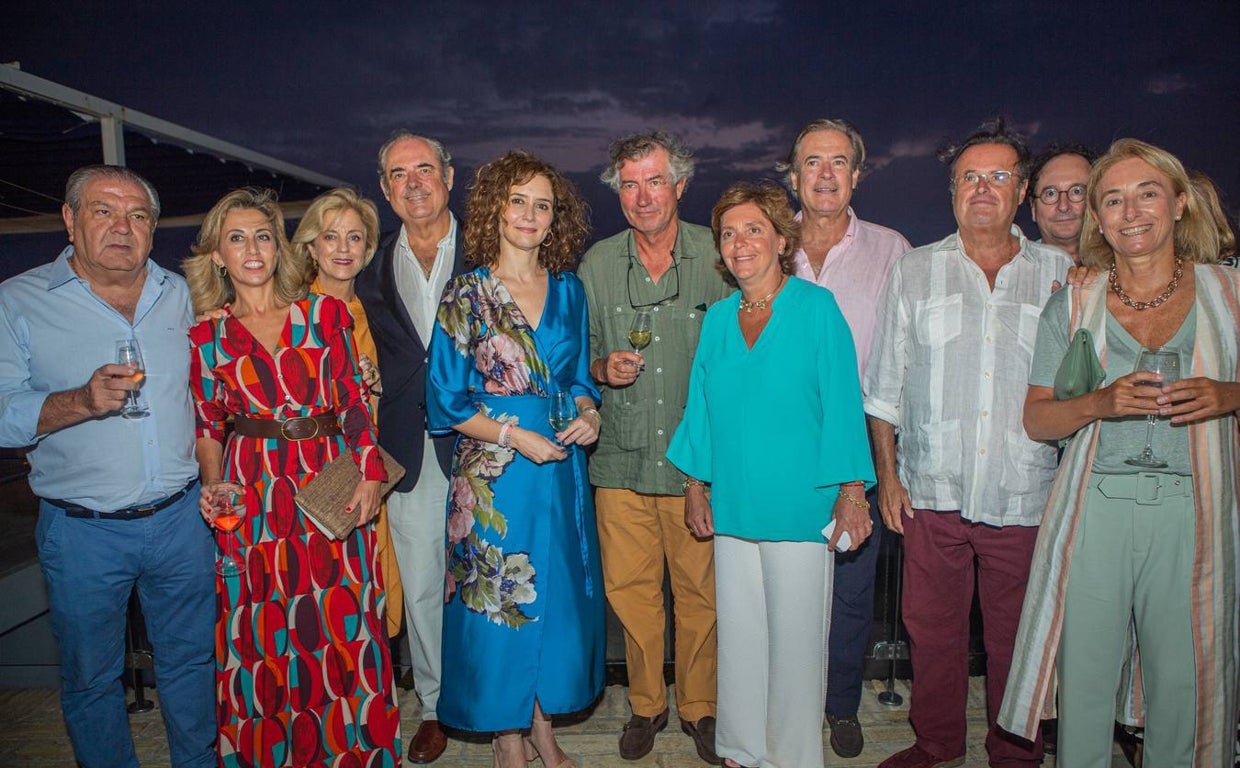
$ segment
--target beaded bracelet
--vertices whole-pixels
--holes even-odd
[[[505,422],[501,425],[497,442],[500,447],[507,448],[511,447],[511,436],[512,424],[508,422]]]

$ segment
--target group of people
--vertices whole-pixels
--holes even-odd
[[[926,768],[964,764],[969,616],[975,583],[983,611],[991,766],[1037,765],[1043,757],[1039,722],[1059,708],[1058,765],[1109,766],[1113,721],[1144,725],[1148,765],[1230,766],[1237,718],[1237,616],[1240,272],[1217,264],[1236,244],[1211,188],[1162,149],[1126,138],[1099,159],[1082,147],[1055,147],[1033,163],[1023,142],[997,121],[943,152],[957,232],[916,250],[896,231],[859,219],[850,204],[865,167],[865,142],[851,123],[832,119],[807,124],[778,167],[800,211],[775,183],[733,183],[714,206],[709,229],[680,220],[678,205],[694,173],[692,155],[666,132],[617,139],[600,180],[614,189],[629,227],[581,252],[589,232],[587,206],[555,167],[519,149],[482,166],[469,186],[463,225],[448,208],[455,172],[443,143],[402,130],[378,151],[379,186],[402,226],[381,239],[376,206],[349,189],[333,189],[311,203],[290,241],[279,204],[267,190],[230,191],[207,214],[182,279],[148,259],[160,203],[150,183],[124,167],[86,166],[68,179],[63,214],[70,244],[56,260],[0,285],[0,444],[27,447],[40,508],[37,538],[62,663],[62,709],[80,765],[136,767],[119,682],[125,602],[136,584],[150,632],[173,765],[397,765],[404,758],[389,641],[405,624],[421,722],[406,752],[412,763],[434,762],[448,742],[442,726],[492,734],[495,766],[573,766],[556,740],[550,717],[587,708],[603,691],[604,595],[623,627],[631,716],[618,739],[622,758],[641,759],[668,723],[663,579],[670,580],[678,722],[704,762],[732,766],[821,767],[824,718],[835,754],[853,758],[865,745],[857,715],[882,530],[905,537],[903,616],[911,644],[913,745],[883,761],[882,768]],[[343,541],[320,530],[297,506],[296,493],[338,456],[357,464],[359,478],[346,508],[360,523]],[[1105,372],[1084,391],[1060,392],[1056,376],[1081,337]],[[1177,354],[1181,376],[1136,370],[1143,349]],[[1027,197],[1043,241],[1029,241],[1013,222]],[[145,366],[108,361],[118,341],[137,341]],[[385,501],[383,448],[406,472]],[[215,551],[237,547],[243,567],[215,572]],[[1165,461],[1129,464],[1144,444]],[[145,419],[123,409],[137,395],[149,405]]]

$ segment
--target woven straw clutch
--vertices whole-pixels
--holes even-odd
[[[297,505],[309,519],[325,534],[340,540],[347,538],[358,524],[361,509],[355,509],[350,512],[345,510],[362,476],[350,452],[346,451],[332,461],[313,479],[298,491],[296,498]],[[405,469],[383,448],[377,447],[389,477],[381,486],[381,498],[386,496],[405,474]]]

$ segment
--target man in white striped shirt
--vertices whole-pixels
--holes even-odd
[[[878,503],[887,527],[905,536],[903,618],[909,633],[914,677],[909,717],[917,737],[915,745],[885,760],[879,768],[927,768],[963,765],[965,756],[969,620],[976,571],[984,622],[990,728],[986,741],[991,766],[1037,765],[1043,757],[1040,743],[1025,742],[996,728],[993,719],[1001,703],[1037,530],[1056,466],[1055,448],[1029,440],[1020,422],[1040,310],[1072,263],[1061,250],[1028,241],[1013,222],[1026,191],[1029,154],[1023,142],[998,119],[941,155],[951,168],[951,193],[958,231],[940,242],[912,250],[896,263],[888,282],[864,386],[880,490]]]

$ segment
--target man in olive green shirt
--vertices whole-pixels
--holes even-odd
[[[666,561],[674,600],[676,701],[682,730],[693,738],[700,758],[718,765],[714,747],[716,700],[716,630],[712,542],[694,538],[684,523],[685,506],[705,502],[702,485],[685,485],[686,478],[664,456],[683,413],[692,361],[706,307],[731,292],[715,268],[717,257],[710,229],[678,220],[678,202],[694,170],[690,154],[665,132],[617,139],[609,148],[610,162],[601,179],[615,190],[630,228],[591,247],[578,273],[586,288],[590,317],[591,373],[603,394],[601,435],[589,468],[594,487],[605,587],[609,602],[624,628],[631,717],[620,738],[619,751],[625,759],[637,759],[651,751],[656,733],[667,725],[668,712],[663,674],[665,624],[663,581]],[[650,343],[638,354],[627,339],[632,322],[640,310],[651,317]]]

